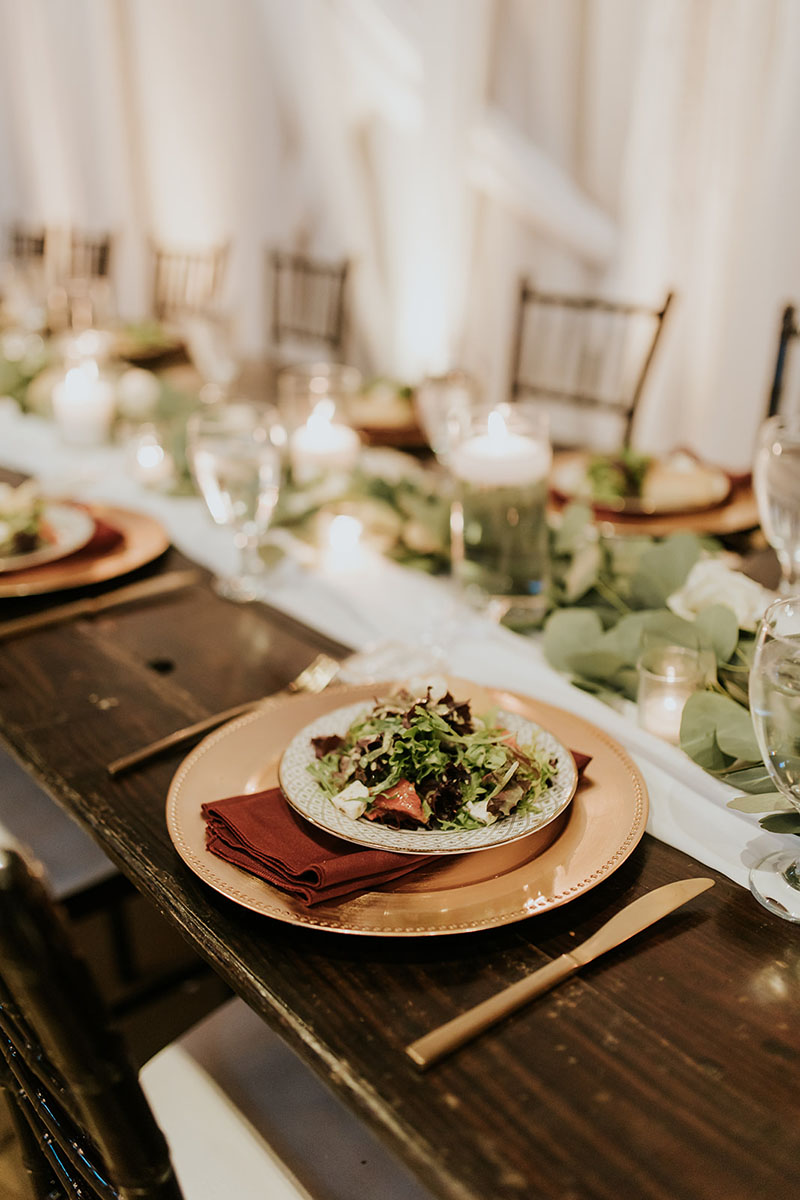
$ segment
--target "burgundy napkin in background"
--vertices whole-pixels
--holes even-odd
[[[67,556],[71,563],[79,560],[97,558],[115,549],[124,539],[123,533],[97,517],[93,517],[95,524],[94,531],[90,539],[84,546]]]
[[[203,805],[202,811],[207,823],[206,845],[211,852],[297,897],[309,905],[340,897],[350,892],[367,890],[408,873],[429,860],[430,856],[408,855],[360,847],[331,836],[309,824],[295,814],[284,799],[279,787],[229,798]]]
[[[93,517],[95,527],[91,537],[84,546],[68,555],[31,567],[21,568],[17,571],[4,573],[4,580],[13,581],[16,576],[24,577],[34,573],[36,578],[58,572],[65,563],[88,562],[101,557],[116,549],[125,540],[122,532],[99,518]]]
[[[278,786],[264,791],[226,798],[202,805],[202,814],[206,821],[206,847],[212,853],[311,905],[375,887],[409,873],[430,860],[431,856],[402,854],[359,847],[329,835],[306,822],[289,807]],[[572,751],[580,777],[591,757]]]

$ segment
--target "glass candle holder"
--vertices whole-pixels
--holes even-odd
[[[101,376],[96,360],[91,359],[68,370],[63,380],[55,386],[52,396],[53,417],[64,441],[71,444],[93,446],[106,442],[109,438],[115,411],[115,397],[113,385]]]
[[[707,671],[705,656],[696,650],[674,645],[657,645],[644,650],[638,662],[638,689],[637,698],[639,725],[671,744],[679,745],[683,710],[689,697],[703,685]]]
[[[321,363],[287,367],[278,374],[278,398],[281,417],[288,434],[288,456],[294,482],[304,485],[331,473],[345,474],[355,467],[360,451],[360,438],[349,422],[349,400],[360,392],[362,380],[360,372],[355,368],[339,364]]]
[[[457,439],[458,430],[469,418],[470,413],[477,403],[479,392],[477,381],[465,371],[455,369],[440,376],[433,376],[423,379],[416,389],[414,395],[414,407],[418,422],[431,448],[440,462],[446,463],[452,441]]]
[[[536,406],[519,403],[473,413],[457,428],[447,457],[452,479],[451,531],[453,572],[468,597],[499,620],[512,611],[535,621],[545,612],[550,572],[546,509],[551,453],[545,416]]]

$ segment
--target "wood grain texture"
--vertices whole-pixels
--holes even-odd
[[[795,928],[762,911],[745,890],[649,837],[610,879],[565,907],[498,931],[426,940],[360,939],[283,926],[240,909],[197,881],[175,855],[164,825],[164,797],[182,751],[114,782],[104,772],[109,759],[207,713],[279,688],[320,650],[341,654],[342,648],[259,606],[232,606],[201,585],[161,603],[38,632],[0,646],[0,733],[12,750],[225,979],[353,1105],[439,1196],[455,1200],[718,1200],[749,1200],[789,1194],[800,1155],[800,1105],[795,1082],[800,1053],[800,945]],[[404,1053],[405,1044],[568,949],[644,890],[697,873],[714,876],[717,886],[422,1076]],[[162,569],[185,565],[172,551]]]

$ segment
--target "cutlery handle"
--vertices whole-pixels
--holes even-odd
[[[407,1053],[420,1068],[427,1068],[527,1002],[549,990],[576,972],[581,964],[569,954],[565,954],[415,1041],[406,1048]]]
[[[66,603],[55,608],[34,615],[13,619],[0,624],[0,641],[25,633],[67,622],[77,617],[94,615],[115,607],[159,597],[197,583],[200,577],[196,570],[185,570],[166,573],[92,597]]]
[[[138,764],[156,756],[164,751],[181,745],[197,737],[238,716],[243,715],[258,706],[260,700],[246,702],[193,723],[139,749],[119,758],[108,764],[107,769],[109,775],[116,777]]]

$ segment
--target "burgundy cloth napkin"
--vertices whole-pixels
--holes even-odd
[[[264,791],[226,798],[202,805],[202,814],[206,821],[206,847],[219,857],[261,878],[268,883],[295,896],[308,906],[376,887],[409,873],[430,860],[431,856],[402,854],[359,847],[329,835],[306,822],[293,811],[284,799],[280,788],[275,787]],[[572,751],[580,778],[591,756]]]
[[[67,556],[70,562],[92,559],[102,556],[117,548],[124,541],[124,535],[117,528],[94,516],[95,527],[91,538],[84,546]]]
[[[224,799],[203,805],[202,811],[207,823],[205,844],[211,852],[311,905],[376,886],[406,874],[429,860],[430,856],[408,855],[360,847],[329,835],[302,820],[288,805],[279,787]]]

